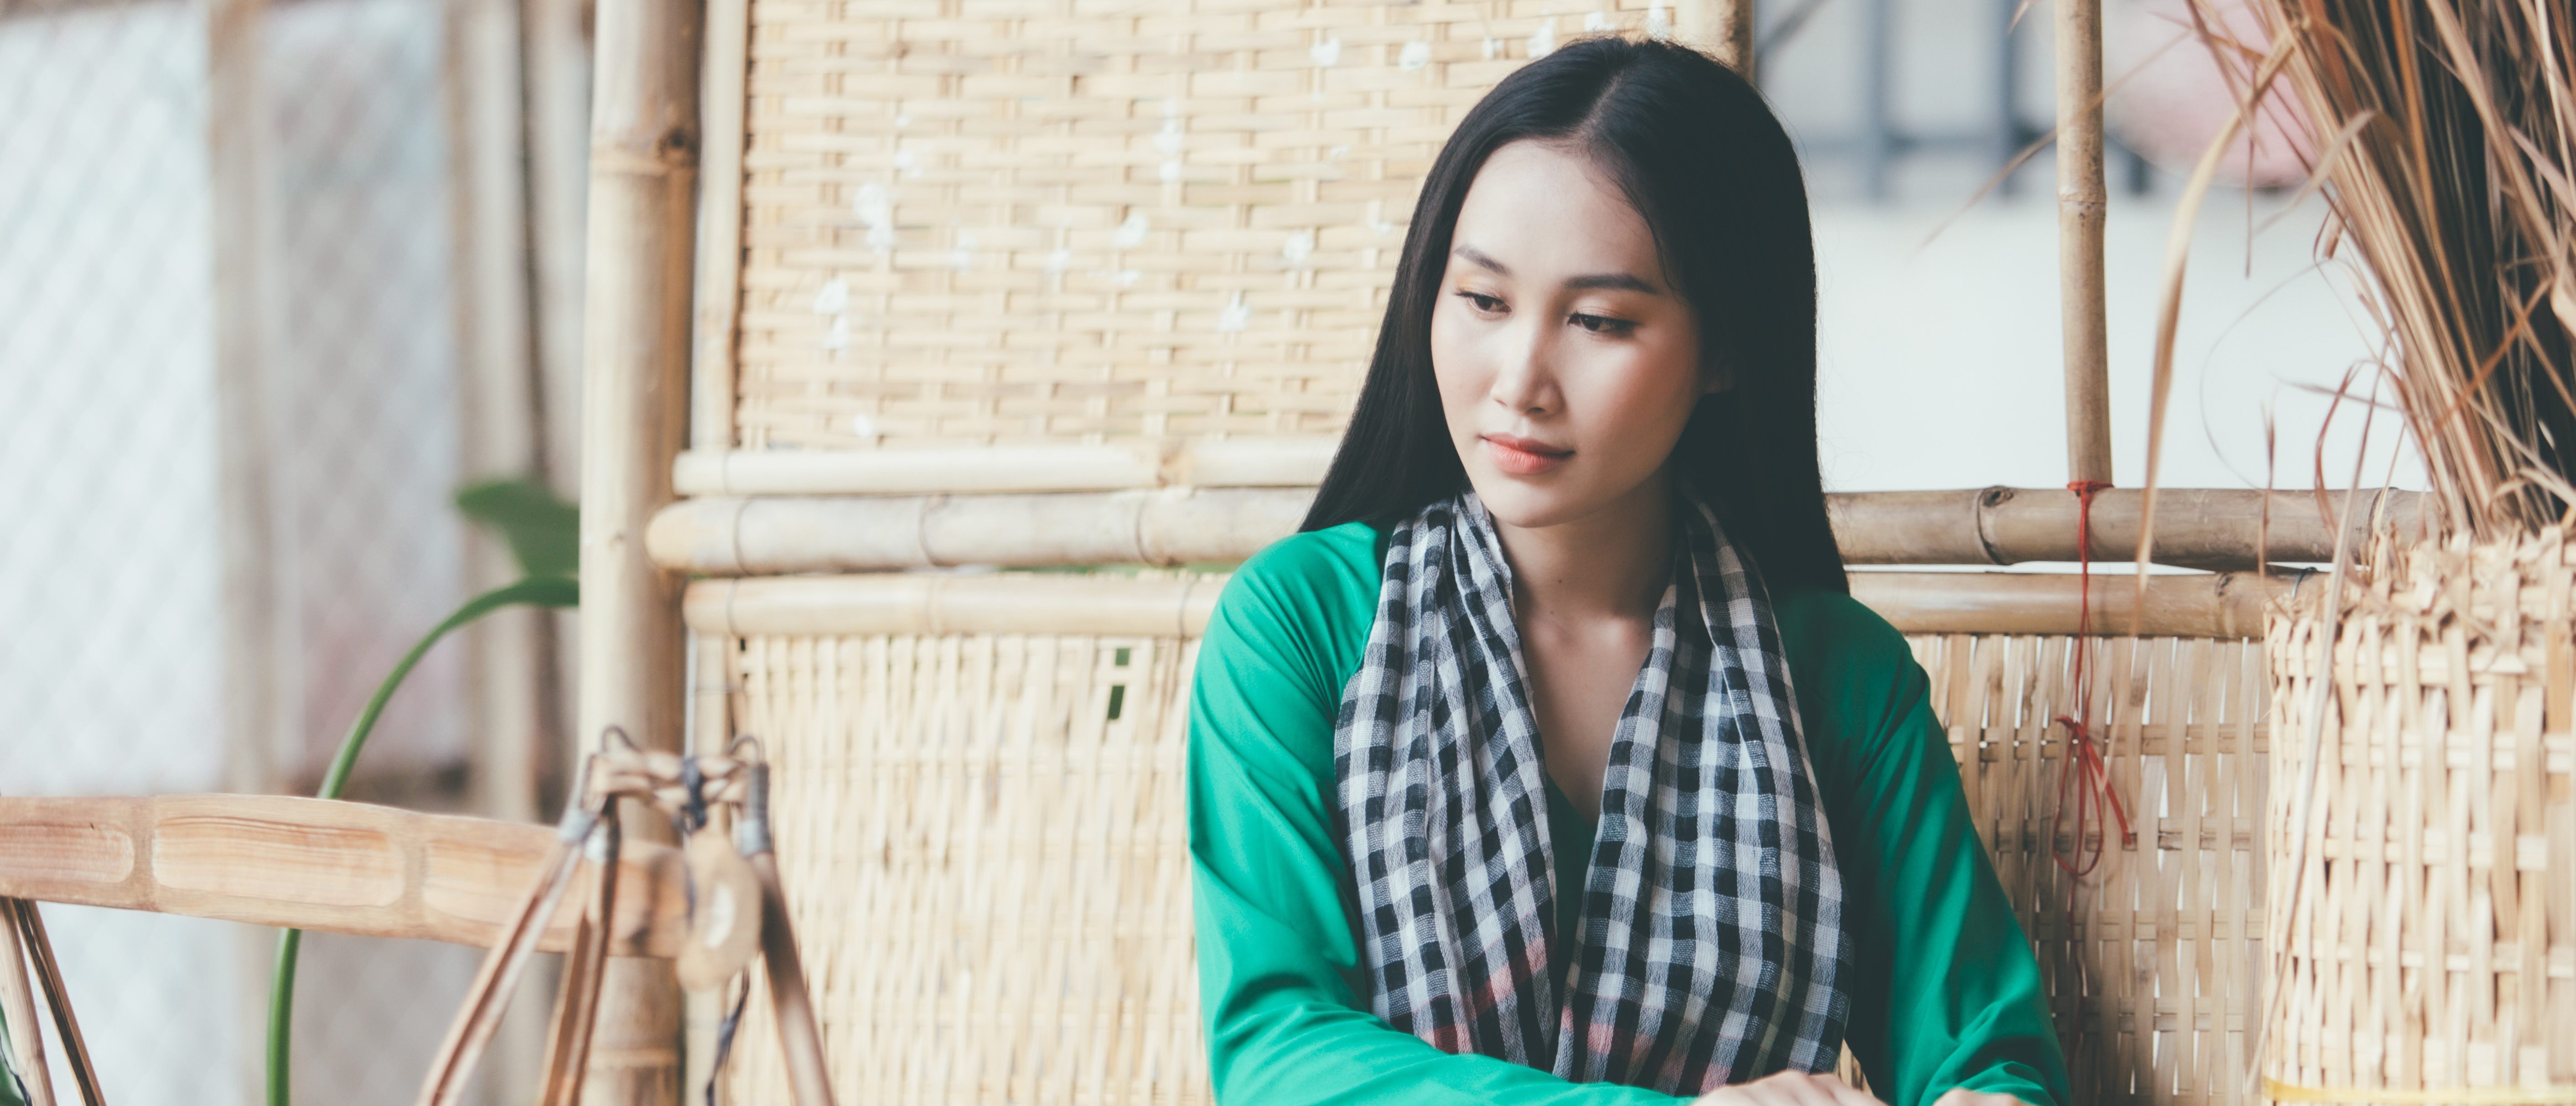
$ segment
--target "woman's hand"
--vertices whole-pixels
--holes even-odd
[[[1831,1075],[1791,1071],[1784,1071],[1755,1080],[1720,1087],[1696,1099],[1694,1106],[1881,1106],[1878,1100]],[[1935,1106],[1988,1106],[1984,1103],[1955,1103],[1946,1098]]]
[[[1934,1106],[2028,1106],[2019,1099],[2008,1095],[1975,1091],[1965,1088],[1953,1088],[1936,1100]]]

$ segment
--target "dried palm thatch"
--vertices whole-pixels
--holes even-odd
[[[2423,452],[2444,528],[2482,541],[2535,530],[2576,512],[2576,219],[2576,17],[2563,0],[2251,0],[2269,42],[2249,42],[2231,32],[2205,0],[2194,0],[2196,28],[2250,104],[2274,73],[2292,89],[2319,141],[2309,187],[2321,188],[2331,209],[2322,252],[2350,246],[2367,276],[2360,294],[2386,340],[2385,380]]]

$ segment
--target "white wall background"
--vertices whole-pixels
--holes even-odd
[[[1838,491],[2062,485],[2066,478],[2056,217],[2045,188],[2026,198],[1972,209],[1931,237],[1951,209],[1921,203],[1878,209],[1837,205],[1817,211],[1820,293],[1820,418],[1827,482]],[[2314,200],[2283,214],[2281,200],[2226,190],[2213,193],[2194,223],[2160,479],[2166,487],[2313,487],[2315,456],[2331,398],[2348,371],[2372,357],[2373,340],[2344,288],[2352,277],[2340,262],[2316,263],[2313,243],[2324,209]],[[2167,237],[2174,222],[2171,188],[2142,199],[2113,194],[2108,220],[2106,278],[2116,484],[2144,483],[2151,367]],[[2420,486],[2412,451],[2401,451],[2397,421],[2383,415],[2372,429],[2366,481]],[[2327,487],[2348,482],[2366,408],[2346,403],[2326,439]]]

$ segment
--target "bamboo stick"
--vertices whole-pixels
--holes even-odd
[[[822,636],[843,634],[1068,633],[1109,636],[1184,637],[1202,633],[1225,577],[1149,578],[1013,574],[961,575],[905,573],[699,581],[689,587],[684,611],[691,629],[706,635]]]
[[[731,639],[694,633],[689,638],[689,687],[687,750],[700,755],[726,750],[732,731],[728,653]],[[714,1061],[723,1033],[723,1021],[729,1007],[724,991],[694,991],[684,988],[682,998],[683,1022],[683,1096],[694,1094],[715,1075]]]
[[[2071,562],[2076,559],[2077,496],[2061,489],[1992,488],[1968,491],[1846,493],[1827,497],[1846,562],[1856,564],[2014,564],[2038,561]],[[2157,563],[2213,570],[2252,569],[2263,563],[2324,563],[2333,559],[2337,530],[2314,493],[2204,489],[2162,491],[2153,552]],[[2091,516],[2091,552],[2096,560],[2123,560],[2133,555],[2139,541],[2144,496],[2135,489],[2114,489],[2097,494]],[[2406,532],[2419,527],[2420,493],[2390,491],[2385,502],[2387,521]],[[2355,534],[2364,533],[2378,500],[2365,494],[2352,524]]]
[[[650,555],[665,568],[701,575],[762,575],[980,565],[1035,567],[1090,564],[1235,563],[1295,530],[1312,495],[1308,489],[1237,489],[1038,495],[718,498],[683,501],[656,514],[645,536]],[[1828,498],[1844,557],[1850,564],[2007,564],[2075,560],[2076,498],[2064,490],[1992,490],[1839,494]],[[2260,562],[2312,563],[2331,558],[2335,534],[2306,493],[2167,491],[2155,551],[2159,563],[2216,570],[2251,569]],[[2092,555],[2099,560],[2125,560],[2135,549],[2139,534],[2140,492],[2115,489],[2097,497],[2092,520]],[[2403,528],[2414,526],[2415,493],[2392,493],[2390,515]],[[2269,507],[2268,549],[2262,524]]]
[[[28,972],[27,952],[12,913],[18,900],[0,899],[0,1019],[6,1022],[9,1070],[15,1072],[26,1094],[26,1106],[55,1106],[38,1014]]]
[[[301,747],[292,677],[283,659],[295,655],[293,620],[281,619],[277,516],[268,450],[278,415],[270,372],[276,328],[268,274],[273,256],[268,230],[261,71],[267,12],[266,0],[214,0],[207,13],[207,125],[213,262],[224,279],[213,282],[222,585],[226,787],[243,792],[270,791],[294,769]]]
[[[460,468],[467,479],[524,477],[541,471],[544,439],[534,352],[534,291],[531,281],[527,167],[519,5],[505,0],[462,0],[446,6],[442,82],[448,120],[449,191],[455,258],[451,283],[460,356],[458,398]],[[473,776],[474,812],[509,822],[541,818],[541,750],[564,726],[550,695],[558,684],[552,612],[508,609],[463,630],[471,674],[467,688],[478,769]],[[521,576],[502,540],[469,533],[464,544],[469,594],[504,586]]]
[[[306,746],[301,705],[301,624],[284,598],[291,588],[284,556],[286,506],[270,452],[284,431],[274,364],[279,330],[266,136],[270,115],[261,77],[268,40],[268,0],[212,0],[205,9],[208,222],[212,272],[222,276],[208,285],[213,317],[215,437],[221,616],[218,644],[223,717],[218,735],[223,790],[248,793],[275,792],[300,771]],[[265,1024],[275,938],[242,929],[227,941],[235,984],[223,998],[239,1025]],[[264,1092],[259,1064],[228,1065],[235,1098],[257,1102]]]
[[[2107,197],[2104,179],[2101,15],[2100,0],[2057,0],[2055,21],[2057,56],[2057,158],[2065,396],[2070,481],[2112,483],[2104,278],[2104,233]]]
[[[1153,578],[1095,576],[870,574],[699,581],[690,586],[685,610],[691,628],[701,633],[740,636],[793,636],[993,634],[1076,634],[1096,636],[1189,637],[1203,633],[1226,579],[1222,576]],[[2072,574],[1931,572],[1863,572],[1851,574],[1853,595],[1905,633],[2073,634],[2078,627],[2080,581]],[[2296,586],[2291,580],[2244,574],[2153,576],[2144,590],[2142,635],[2229,638],[2260,636],[2264,603]],[[2122,580],[2097,578],[2092,585],[2093,627],[2101,634],[2126,633],[2140,590]]]
[[[1087,445],[816,451],[693,449],[676,460],[673,484],[679,495],[1020,493],[1117,490],[1180,486],[1219,487],[1312,487],[1320,482],[1337,443],[1327,437],[1223,439],[1170,447]]]
[[[46,995],[46,1008],[55,1032],[55,1044],[63,1053],[73,1081],[85,1106],[103,1106],[106,1100],[95,1067],[37,903],[26,899],[0,898],[0,919],[15,928],[39,987]]]
[[[1674,32],[1682,42],[1706,51],[1751,80],[1755,75],[1753,20],[1755,4],[1752,0],[1676,0],[1674,7]]]
[[[356,803],[276,796],[181,795],[156,797],[0,798],[0,897],[96,906],[376,937],[415,938],[488,948],[517,907],[555,835],[549,827],[458,816],[432,815]],[[621,862],[613,951],[623,956],[675,957],[685,936],[686,912],[679,853],[668,846],[629,844]],[[540,947],[552,952],[569,949],[573,932],[569,915],[547,930]]]
[[[691,372],[691,445],[698,449],[727,450],[733,445],[734,365],[742,255],[742,201],[749,21],[749,0],[708,0],[706,7],[706,58],[701,102],[704,131],[699,204],[694,356]]]
[[[926,497],[831,497],[687,500],[655,516],[645,540],[657,563],[686,572],[729,575],[924,567],[960,564],[1045,565],[1119,563],[1170,565],[1239,560],[1262,545],[1294,531],[1311,495],[1306,491],[1232,489],[1191,492],[1132,492],[1051,495]]]
[[[672,465],[686,438],[699,114],[700,9],[695,0],[639,0],[596,7],[586,285],[578,739],[587,745],[615,726],[646,750],[679,752],[685,682],[677,582],[647,559],[642,538],[647,521],[671,498]],[[628,1106],[678,1106],[682,1031],[679,989],[670,964],[626,959],[606,964],[583,1101]],[[670,837],[656,819],[638,818],[636,844]]]

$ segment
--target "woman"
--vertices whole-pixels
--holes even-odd
[[[1840,1104],[1872,1101],[1830,1076],[1847,1043],[1877,1090],[1903,1106],[2059,1106],[2066,1082],[2033,958],[1979,845],[1920,670],[1893,629],[1850,599],[1824,508],[1814,432],[1814,262],[1803,185],[1788,139],[1754,88],[1716,62],[1680,46],[1605,38],[1574,43],[1504,79],[1461,123],[1426,179],[1351,426],[1302,531],[1248,561],[1221,597],[1196,665],[1188,777],[1201,977],[1215,1090],[1227,1106],[1307,1102]]]

